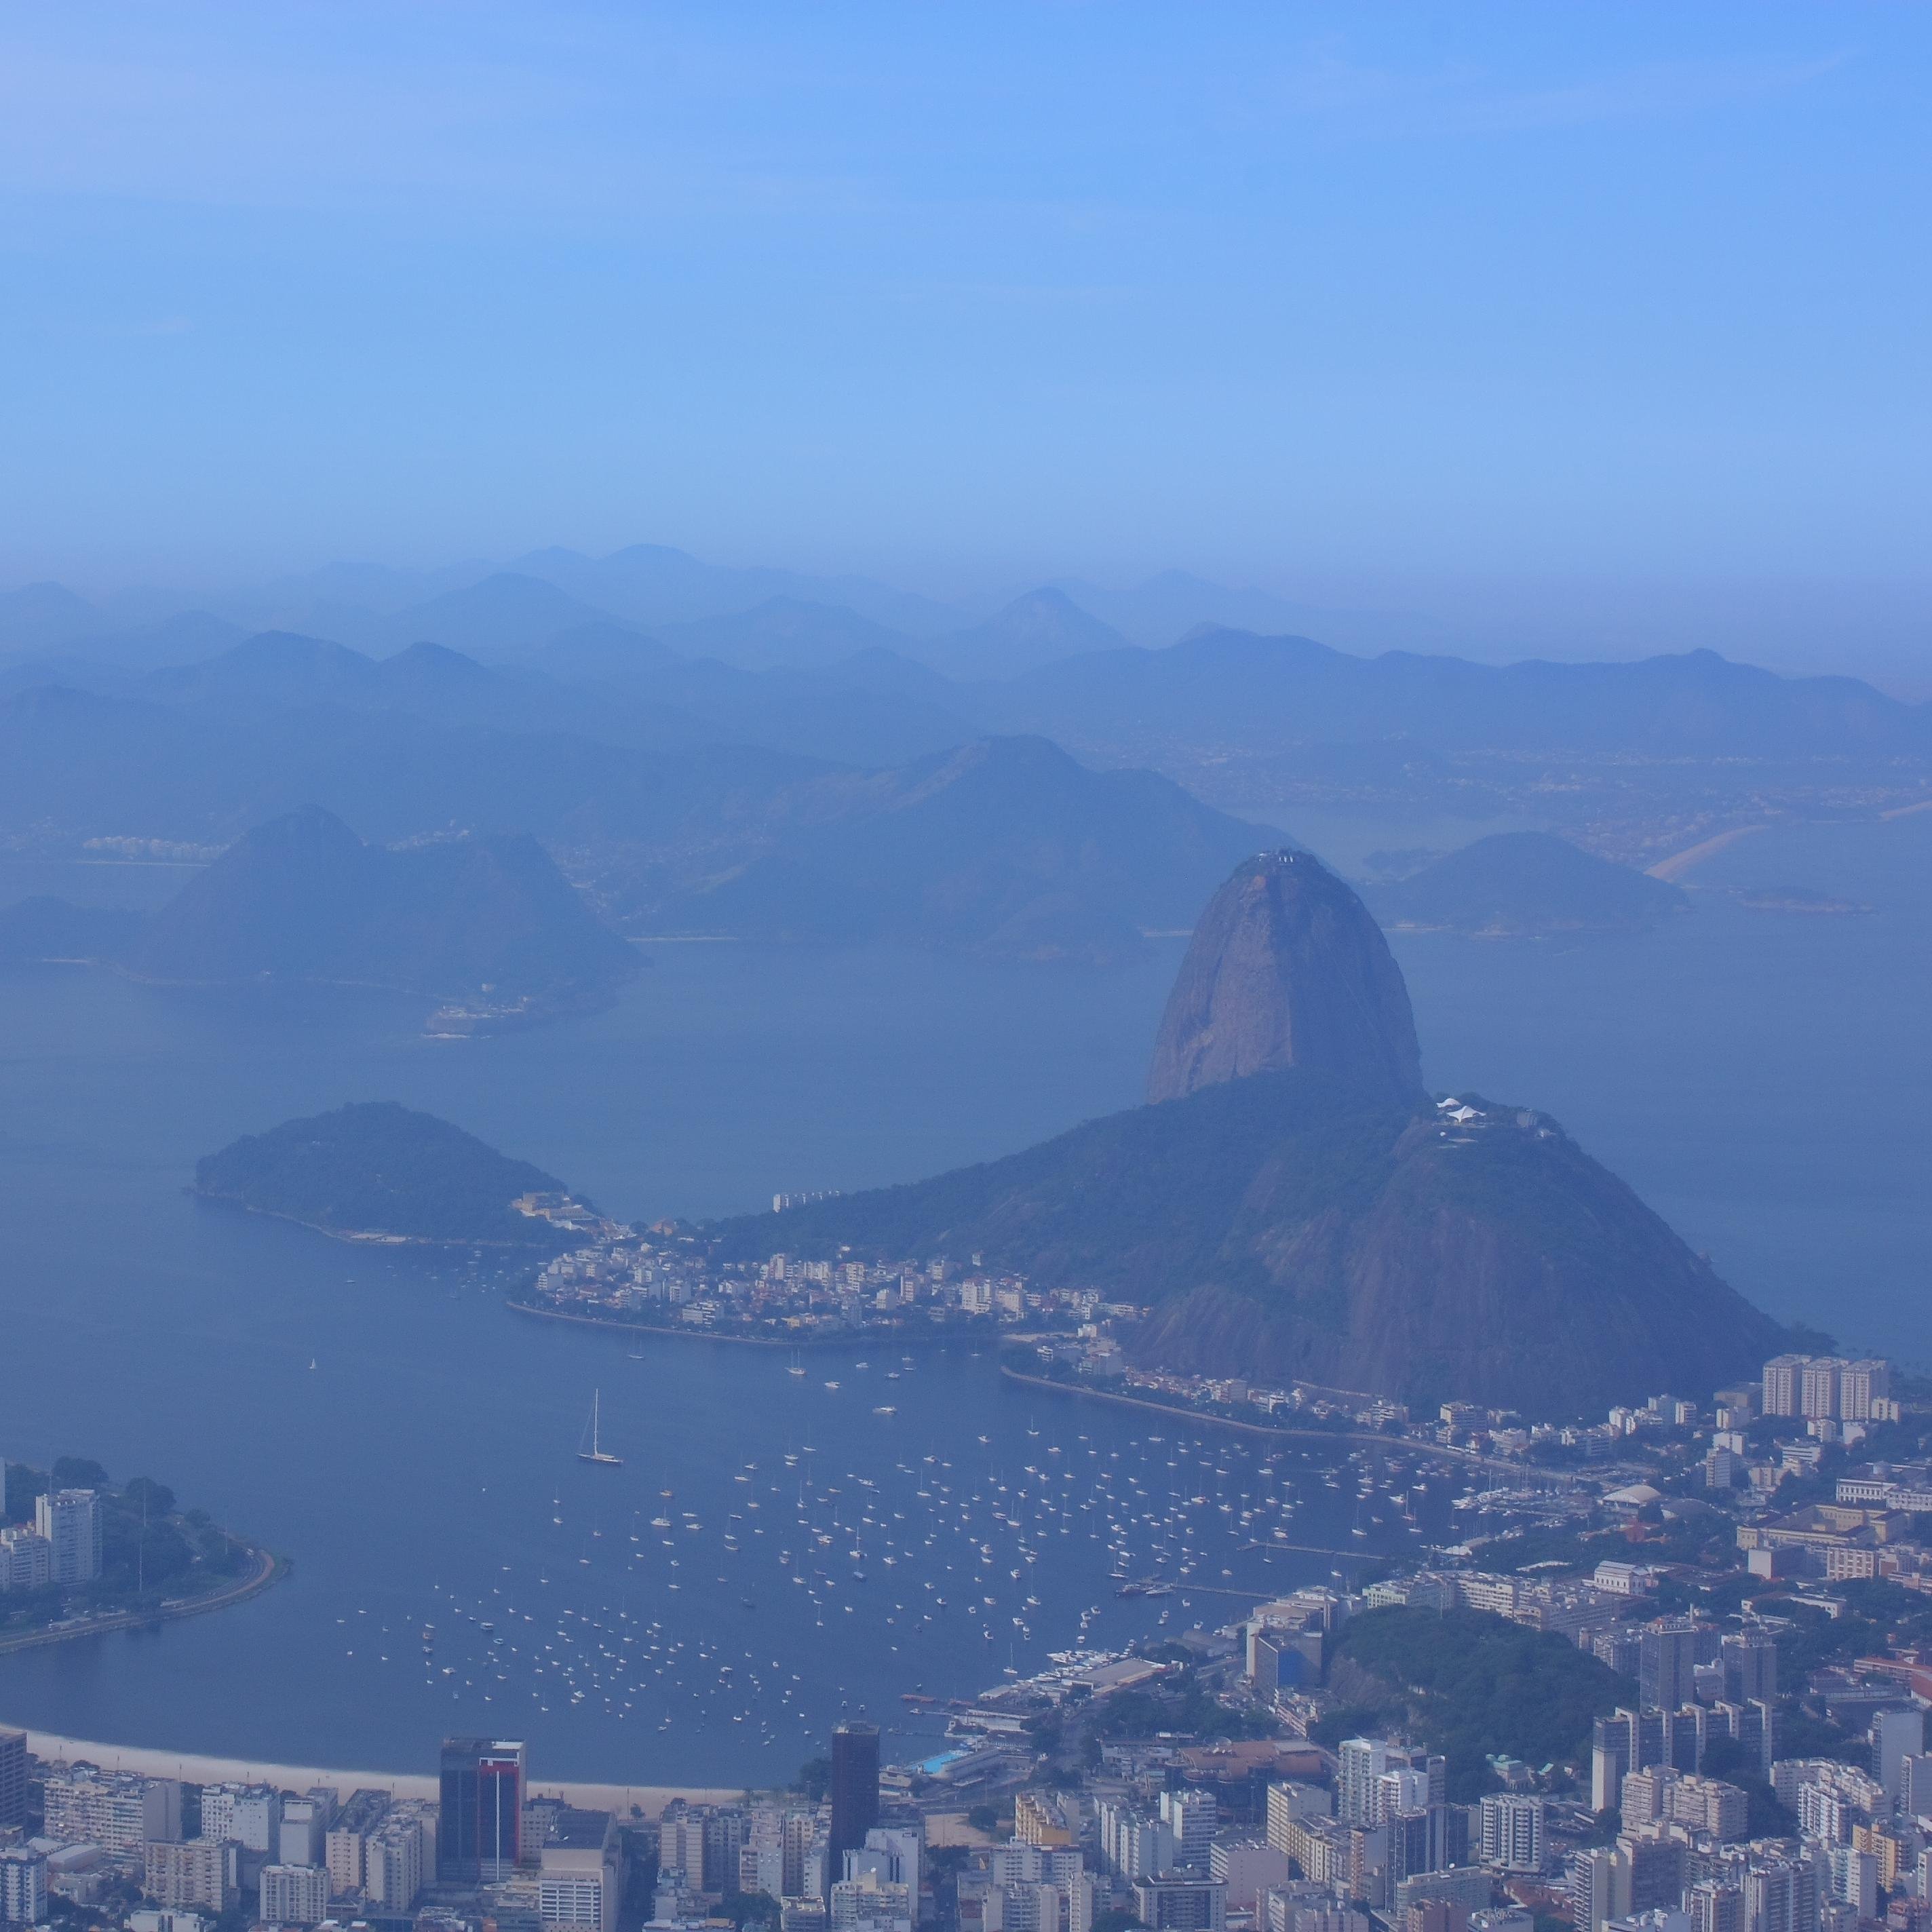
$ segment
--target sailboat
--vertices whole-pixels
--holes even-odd
[[[599,1419],[601,1391],[594,1391],[592,1407],[586,1431],[589,1448],[580,1448],[578,1459],[589,1463],[614,1467],[622,1466],[622,1458],[602,1450],[599,1438]]]

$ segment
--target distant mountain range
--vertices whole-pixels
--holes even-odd
[[[1531,661],[1500,667],[1399,651],[1361,658],[1304,638],[1208,628],[1163,650],[1122,650],[1064,658],[986,694],[976,715],[1003,729],[1040,730],[1077,747],[1120,750],[1160,740],[1270,750],[1298,744],[1405,743],[1428,750],[1762,757],[1932,754],[1932,705],[1901,704],[1856,679],[1784,677],[1702,651],[1622,663],[1570,664]]]
[[[1785,679],[1702,652],[1630,664],[1488,665],[1402,652],[1360,658],[1304,639],[1213,628],[1157,650],[1129,644],[1055,588],[1030,592],[964,627],[893,647],[880,621],[778,589],[736,616],[692,616],[653,636],[532,572],[473,574],[409,603],[392,576],[344,570],[310,585],[318,596],[382,594],[392,644],[433,608],[488,636],[488,658],[424,639],[379,653],[299,632],[260,632],[188,662],[149,667],[62,655],[0,664],[0,830],[40,841],[134,836],[222,844],[266,820],[313,802],[383,843],[456,832],[532,835],[629,932],[700,930],[762,938],[876,938],[1048,958],[1118,957],[1144,929],[1184,926],[1216,876],[1258,838],[1251,821],[1214,810],[1144,767],[1157,765],[1262,818],[1309,795],[1428,800],[1432,810],[1466,810],[1505,772],[1529,800],[1570,796],[1563,775],[1588,764],[1705,788],[1750,808],[1757,764],[1809,764],[1829,785],[1922,786],[1932,770],[1932,706],[1904,705],[1852,679]],[[1550,897],[1561,890],[1603,902],[1618,876],[1559,849],[1493,848],[1378,898],[1406,923],[1580,928]],[[68,594],[41,586],[8,607],[44,640],[83,620]],[[611,581],[718,585],[690,560],[626,553]],[[1222,783],[1244,754],[1302,789]],[[666,637],[721,648],[728,632],[752,665],[685,654]],[[1624,876],[1622,924],[1660,894]],[[149,617],[206,638],[224,621]],[[1464,898],[1430,910],[1419,896],[1437,890]],[[1684,823],[1675,796],[1657,823]],[[550,558],[551,575],[590,580]]]
[[[1429,1405],[1455,1397],[1542,1417],[1576,1417],[1666,1386],[1698,1394],[1749,1372],[1789,1338],[1729,1287],[1634,1195],[1540,1114],[1467,1094],[1435,1105],[1423,1094],[1406,988],[1366,908],[1306,854],[1263,854],[1239,865],[1201,918],[1160,1030],[1146,1106],[1090,1123],[1028,1151],[926,1180],[719,1224],[724,1254],[976,1258],[1049,1286],[1082,1284],[1153,1307],[1131,1347],[1141,1363],[1174,1371],[1312,1382]]]
[[[534,839],[520,835],[457,838],[399,850],[368,844],[327,811],[311,806],[254,829],[124,940],[112,961],[138,976],[162,982],[230,984],[268,980],[308,980],[382,986],[446,998],[576,1004],[604,995],[638,968],[634,950],[600,923]]]
[[[387,843],[469,833],[482,840],[529,834],[563,862],[607,916],[633,934],[695,932],[771,940],[889,940],[1024,958],[1105,959],[1138,949],[1141,932],[1181,924],[1210,883],[1259,836],[1253,826],[1203,806],[1169,781],[1144,772],[1092,772],[1041,740],[982,740],[874,770],[712,741],[688,713],[489,668],[427,646],[378,663],[339,646],[264,639],[188,673],[158,674],[169,702],[43,688],[0,703],[0,826],[64,824],[76,836],[138,836],[220,844],[312,805]],[[601,701],[628,746],[582,734],[602,726],[582,709]],[[388,709],[380,700],[400,692],[412,708]]]
[[[710,564],[670,547],[638,544],[597,558],[560,548],[424,572],[345,562],[239,590],[190,596],[137,589],[92,604],[58,584],[39,583],[0,594],[0,658],[58,654],[143,668],[185,661],[262,631],[302,632],[384,655],[425,640],[485,657],[530,650],[578,624],[610,620],[655,633],[688,654],[718,657],[748,668],[818,667],[880,644],[924,656],[961,676],[1000,676],[1114,642],[1164,645],[1204,622],[1317,632],[1347,650],[1452,645],[1454,633],[1422,616],[1310,608],[1258,590],[1232,589],[1176,571],[1114,589],[1072,580],[950,602],[902,591],[868,578]]]

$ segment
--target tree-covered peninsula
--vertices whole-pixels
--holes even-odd
[[[448,1244],[554,1248],[560,1237],[550,1222],[519,1211],[512,1204],[524,1196],[562,1195],[564,1184],[530,1162],[508,1157],[448,1121],[390,1102],[362,1102],[242,1137],[198,1162],[194,1191],[202,1196],[298,1222],[338,1237]]]

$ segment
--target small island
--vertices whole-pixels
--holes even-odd
[[[1393,930],[1442,932],[1481,938],[1576,938],[1639,932],[1688,909],[1690,901],[1680,886],[1590,854],[1552,833],[1525,832],[1492,835],[1424,865],[1398,881],[1368,888],[1367,901],[1383,923]]]
[[[218,1609],[251,1595],[283,1574],[284,1567],[266,1550],[216,1525],[202,1509],[181,1510],[170,1488],[144,1476],[116,1486],[101,1465],[86,1458],[60,1457],[48,1471],[21,1463],[5,1464],[0,1534],[0,1653]]]
[[[391,1102],[355,1103],[240,1138],[198,1162],[192,1191],[201,1197],[295,1222],[340,1239],[403,1244],[549,1250],[595,1217],[592,1209],[568,1196],[562,1182],[532,1163],[508,1156],[452,1124]]]

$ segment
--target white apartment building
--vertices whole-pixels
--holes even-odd
[[[149,1840],[178,1840],[181,1834],[181,1786],[176,1780],[146,1778],[135,1773],[102,1772],[91,1766],[77,1766],[47,1778],[45,1787],[46,1834],[68,1842],[91,1842],[117,1856],[138,1856]]]
[[[100,1574],[103,1550],[103,1512],[98,1493],[92,1489],[74,1489],[43,1494],[35,1499],[35,1531],[50,1544],[52,1582],[64,1587],[92,1580]]]
[[[615,1932],[620,1897],[617,1835],[614,1817],[608,1812],[572,1809],[560,1814],[549,1840],[542,1847],[538,1881],[538,1911],[546,1932]]]
[[[1480,1856],[1483,1864],[1510,1871],[1535,1874],[1544,1870],[1546,1853],[1545,1840],[1546,1806],[1543,1798],[1525,1794],[1502,1793],[1484,1796],[1480,1805]]]
[[[328,1916],[328,1874],[321,1865],[269,1865],[262,1868],[260,1887],[260,1907],[262,1922],[268,1925],[310,1925],[318,1924]]]

